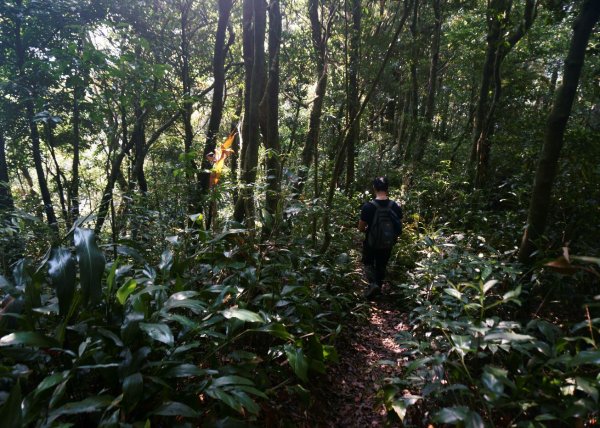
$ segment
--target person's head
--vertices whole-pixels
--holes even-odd
[[[389,186],[387,178],[382,176],[383,177],[376,177],[373,181],[373,187],[376,192],[386,192],[387,194]]]

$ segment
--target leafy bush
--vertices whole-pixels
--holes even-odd
[[[2,414],[5,426],[41,426],[94,424],[100,426],[162,424],[185,421],[193,425],[241,419],[258,421],[262,409],[272,406],[283,387],[290,393],[301,392],[313,373],[324,373],[326,364],[338,358],[333,343],[352,299],[343,287],[351,266],[319,258],[307,247],[289,242],[259,243],[244,229],[229,229],[215,235],[193,228],[168,237],[166,247],[157,262],[149,262],[131,241],[116,242],[101,249],[90,229],[74,228],[74,246],[53,248],[42,260],[21,259],[10,278],[0,277],[0,283],[6,303],[1,316],[0,337]]]

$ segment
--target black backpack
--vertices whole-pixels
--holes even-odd
[[[369,228],[367,236],[367,242],[369,246],[374,249],[391,249],[396,242],[402,231],[402,224],[400,219],[396,213],[392,209],[393,202],[391,200],[386,207],[382,207],[374,201],[369,201],[377,208],[371,225]]]

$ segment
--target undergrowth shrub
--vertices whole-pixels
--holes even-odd
[[[411,331],[398,335],[397,340],[405,349],[404,353],[409,362],[400,377],[390,378],[380,396],[393,416],[400,419],[405,425],[418,426],[431,422],[462,426],[581,426],[593,424],[598,417],[599,373],[600,353],[596,341],[600,328],[600,320],[593,294],[587,294],[578,311],[567,317],[544,311],[530,300],[540,286],[548,287],[552,278],[546,271],[543,284],[524,280],[530,276],[522,275],[521,267],[488,244],[482,236],[465,233],[452,233],[442,229],[424,235],[418,246],[420,257],[409,281],[399,285],[397,291],[412,308],[410,315]],[[583,263],[600,264],[600,260],[593,258],[578,258]],[[592,282],[593,270],[579,266]],[[532,307],[538,309],[532,317]]]
[[[154,231],[144,245],[129,238],[100,247],[91,229],[74,228],[74,245],[53,248],[45,257],[23,258],[9,276],[0,277],[0,284],[4,305],[0,320],[0,413],[6,426],[68,426],[88,424],[105,427],[159,425],[214,426],[241,421],[255,423],[278,406],[279,396],[307,396],[311,376],[324,372],[327,364],[336,360],[335,339],[354,299],[346,290],[352,265],[342,257],[323,258],[302,241],[288,236],[260,243],[248,230],[233,228],[211,233],[194,228]],[[156,244],[146,252],[148,241]]]

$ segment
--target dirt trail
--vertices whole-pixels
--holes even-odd
[[[402,313],[393,302],[394,296],[384,294],[372,302],[368,320],[362,325],[353,326],[347,325],[338,347],[340,363],[329,367],[327,378],[328,421],[324,421],[322,426],[333,427],[376,427],[385,425],[386,412],[378,393],[386,378],[400,375],[405,359],[401,356],[402,349],[394,339],[397,333],[408,329],[406,314]],[[385,364],[379,363],[384,360],[388,362]]]

